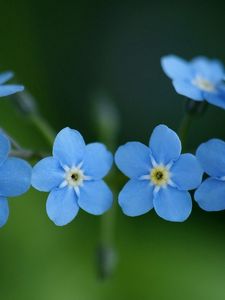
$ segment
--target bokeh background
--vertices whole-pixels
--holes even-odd
[[[78,0],[74,1],[32,0],[9,1],[1,0],[0,21],[0,43],[1,70],[13,69],[16,73],[16,81],[24,84],[37,101],[42,115],[49,122],[56,132],[66,126],[78,129],[84,135],[87,142],[98,140],[92,103],[99,97],[109,98],[115,103],[121,118],[118,141],[138,140],[146,143],[155,124],[164,123],[176,130],[184,112],[184,99],[175,93],[170,82],[163,73],[160,66],[160,57],[171,52],[188,59],[198,55],[220,58],[225,64],[224,13],[225,7],[222,2],[212,1],[127,1],[123,0],[105,1]],[[72,223],[62,228],[55,227],[45,213],[46,194],[31,190],[24,196],[10,200],[10,218],[5,227],[0,230],[0,298],[6,300],[50,300],[155,299],[188,299],[221,300],[225,298],[225,212],[207,213],[194,206],[192,215],[185,223],[179,224],[170,223],[158,218],[153,211],[139,218],[127,218],[118,210],[116,214],[115,241],[118,257],[117,267],[111,279],[101,281],[96,277],[95,253],[99,240],[100,218],[81,212]],[[0,102],[0,126],[4,128],[26,148],[51,151],[45,140],[27,118],[16,111],[11,100],[6,98]],[[225,111],[211,106],[203,117],[194,121],[187,145],[193,150],[199,143],[213,137],[225,138]]]

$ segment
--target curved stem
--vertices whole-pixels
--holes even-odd
[[[53,143],[55,138],[55,134],[54,131],[46,121],[41,115],[37,113],[34,113],[29,116],[30,121],[35,125],[35,126],[43,136],[46,140],[51,147]]]

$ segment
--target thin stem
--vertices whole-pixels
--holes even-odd
[[[40,132],[45,138],[47,142],[48,142],[51,147],[54,141],[55,135],[54,131],[46,121],[41,115],[37,113],[34,113],[29,116],[30,121],[37,127]]]
[[[186,112],[181,122],[180,127],[178,131],[183,147],[185,150],[187,143],[188,135],[192,122],[195,118],[199,118],[199,117],[203,116],[207,109],[208,105],[206,101],[202,101],[198,102],[189,99],[188,101],[187,99],[185,110]]]
[[[11,150],[10,152],[10,156],[18,157],[20,158],[34,160],[32,159],[38,160],[43,158],[47,156],[47,154],[45,153],[40,152],[36,151],[22,149],[20,150]]]
[[[105,279],[111,276],[113,271],[114,271],[117,259],[117,257],[116,252],[114,247],[115,241],[115,236],[116,212],[116,208],[115,203],[114,203],[110,211],[107,213],[101,216],[100,231],[100,243],[98,251],[98,272],[100,279]]]
[[[188,136],[189,131],[193,120],[193,116],[188,113],[186,113],[183,118],[181,122],[180,127],[178,131],[178,134],[179,136],[184,149],[186,148]]]

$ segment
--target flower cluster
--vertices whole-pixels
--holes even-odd
[[[189,153],[181,154],[182,147],[180,139],[176,133],[165,125],[161,124],[155,127],[150,137],[148,146],[138,142],[129,142],[119,147],[115,154],[115,163],[119,170],[126,175],[129,179],[118,195],[118,202],[125,215],[133,217],[143,215],[154,208],[156,214],[167,221],[182,222],[188,218],[192,209],[192,197],[189,191],[194,190],[194,199],[203,210],[210,211],[225,210],[225,142],[218,139],[212,139],[198,147],[196,155]],[[0,227],[4,225],[8,219],[9,211],[7,198],[18,196],[28,191],[31,185],[40,192],[49,192],[46,204],[47,216],[58,226],[66,225],[76,217],[80,209],[94,215],[101,215],[110,209],[113,203],[113,193],[103,179],[109,172],[113,163],[113,156],[102,143],[94,143],[86,144],[81,134],[76,130],[66,127],[59,132],[54,140],[52,156],[41,159],[33,168],[23,159],[11,157],[11,147],[9,138],[4,134],[0,132]],[[210,60],[204,57],[198,57],[189,62],[173,55],[162,57],[161,63],[163,70],[172,80],[173,86],[178,93],[199,102],[204,100],[219,107],[225,109],[225,85],[223,81],[225,77],[225,72],[221,63],[216,60]],[[6,84],[4,83],[14,75],[10,71],[0,74],[0,96],[6,96],[23,90],[23,86]],[[202,181],[204,171],[208,177]]]

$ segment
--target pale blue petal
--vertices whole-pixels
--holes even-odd
[[[192,208],[192,202],[191,197],[189,193],[185,191],[181,191],[175,188],[169,187],[168,187],[164,189],[163,188],[156,194],[153,200],[154,207],[157,214],[162,218],[169,221],[180,222],[185,221],[189,216],[191,212]]]
[[[148,180],[140,180],[132,179],[127,182],[127,183],[123,188],[120,193],[119,196],[119,204],[121,207],[124,213],[125,214],[129,216],[137,216],[145,214],[153,208],[153,187]]]
[[[32,174],[32,178],[31,182],[33,187],[40,191],[48,192],[54,188],[58,187],[63,181],[65,172],[62,168],[59,163],[55,158],[51,157],[46,157],[40,161],[34,166]]]
[[[177,134],[172,130],[166,126],[164,125],[158,125],[154,130],[150,138],[150,142],[149,143],[152,154],[154,158],[157,162],[158,163],[168,164],[169,162],[177,160],[179,158],[181,151],[181,143],[179,138]]]
[[[0,197],[0,227],[4,226],[8,219],[9,214],[9,210],[8,201],[6,198],[2,197]]]
[[[7,158],[11,148],[9,139],[4,135],[5,134],[0,133],[0,166]]]
[[[191,65],[194,69],[196,74],[202,77],[215,83],[222,80],[225,74],[224,72],[224,68],[220,61],[216,60],[215,59],[211,60],[205,57],[200,57],[202,56],[194,58],[191,62]]]
[[[0,167],[0,194],[1,196],[10,197],[18,196],[26,192],[30,188],[31,180],[32,167],[25,161],[21,159],[17,158],[8,158]]]
[[[111,191],[104,181],[100,180],[96,181],[86,181],[83,186],[83,187],[80,188],[80,195],[78,199],[78,203],[80,207],[81,208],[87,212],[94,215],[100,215],[107,211],[112,206],[113,200],[113,195]]]
[[[16,85],[8,84],[9,85],[4,85],[0,86],[0,97],[7,96],[8,96],[15,93],[20,92],[24,90],[24,86],[20,85]]]
[[[71,129],[67,127],[67,128],[62,129],[57,135],[54,142],[53,149],[53,156],[60,161],[60,162],[63,166],[65,165],[69,167],[76,166],[83,160],[85,151],[85,143],[82,136],[81,135],[78,131]]]
[[[221,177],[225,176],[225,142],[221,140],[217,139],[212,139],[207,142],[200,145],[197,150],[196,155],[204,171],[209,175],[215,177]]]
[[[73,220],[76,216],[79,210],[79,206],[78,206],[75,192],[73,188],[64,187],[66,188],[55,189],[51,191],[49,195],[47,200],[46,207],[47,213],[50,219],[58,226],[62,226],[67,224]]]
[[[161,65],[163,70],[166,74],[166,75],[172,79],[183,79],[190,78],[192,75],[191,69],[188,62],[181,58],[177,56],[173,55],[168,55],[161,58]]]
[[[209,178],[204,181],[196,191],[194,197],[197,202],[201,208],[207,211],[217,211],[224,210],[225,208],[225,181],[219,180],[213,178]]]
[[[143,175],[145,175],[149,174],[152,165],[151,164],[150,154],[151,154],[149,147],[139,142],[129,142],[124,145],[120,146],[117,150],[115,156],[115,162],[118,168],[127,176],[131,178],[137,178]]]
[[[180,94],[196,101],[202,101],[204,100],[203,93],[201,90],[189,81],[179,80],[179,79],[173,81],[173,85],[176,91],[176,92]]]
[[[0,74],[0,85],[11,79],[14,75],[14,73],[10,71],[7,71]]]
[[[84,171],[85,175],[91,176],[92,178],[96,179],[100,179],[104,177],[109,171],[112,166],[113,161],[113,157],[112,155],[103,144],[99,143],[91,143],[86,146],[84,158],[82,168]]]
[[[223,86],[223,89],[220,89],[216,92],[206,93],[205,91],[204,96],[204,97],[207,102],[211,104],[219,107],[223,109],[225,109],[225,89]]]
[[[197,188],[200,184],[202,180],[203,171],[200,165],[200,164],[194,155],[190,154],[182,154],[179,159],[175,162],[171,169],[171,173],[172,175],[171,179],[178,189],[183,190],[191,190]]]

